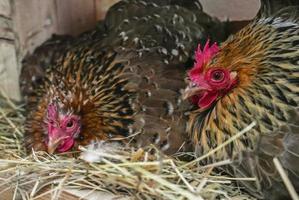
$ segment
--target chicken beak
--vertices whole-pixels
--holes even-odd
[[[61,143],[65,137],[62,137],[58,138],[49,138],[48,146],[47,151],[49,154],[53,154]]]
[[[203,90],[204,90],[203,88],[196,86],[192,85],[194,86],[191,85],[187,87],[184,91],[182,95],[183,100],[185,100],[191,97],[192,96],[196,95],[202,91]]]

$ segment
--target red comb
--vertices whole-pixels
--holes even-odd
[[[195,52],[195,62],[194,66],[189,72],[189,76],[191,79],[191,80],[202,71],[202,66],[212,59],[212,58],[219,50],[219,48],[215,41],[211,46],[209,45],[210,41],[211,40],[207,40],[207,41],[202,51],[201,49],[201,45],[199,44],[197,49]]]

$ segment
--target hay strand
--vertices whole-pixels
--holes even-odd
[[[200,200],[204,199],[213,200],[218,198],[227,199],[235,198],[254,199],[248,195],[241,193],[234,183],[239,179],[219,175],[213,171],[214,167],[229,164],[231,160],[226,160],[204,166],[193,166],[196,162],[209,156],[218,150],[215,149],[207,155],[189,163],[161,155],[153,146],[143,150],[125,147],[116,148],[112,151],[99,151],[85,147],[80,147],[81,155],[85,153],[95,155],[98,161],[94,162],[87,162],[81,157],[75,158],[71,157],[67,154],[51,155],[44,152],[37,152],[33,151],[31,155],[27,155],[22,145],[23,135],[24,110],[22,106],[2,97],[0,101],[0,194],[12,190],[12,199],[57,199],[60,197],[67,199],[71,198],[64,191],[84,191],[84,195],[81,196],[82,199],[96,192],[102,192],[119,196],[131,197],[135,199],[181,199]],[[239,133],[236,137],[241,136],[245,131]],[[252,178],[241,180],[252,181]],[[254,123],[249,126],[254,126]],[[154,151],[155,153],[148,153]]]

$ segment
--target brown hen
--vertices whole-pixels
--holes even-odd
[[[286,188],[273,162],[273,158],[278,158],[288,175],[295,190],[299,192],[299,80],[299,7],[295,6],[287,7],[278,11],[280,6],[288,3],[298,5],[298,1],[287,1],[271,0],[262,2],[262,10],[257,18],[239,32],[231,37],[219,47],[215,44],[210,45],[207,43],[204,49],[200,48],[196,53],[196,63],[189,73],[190,84],[185,91],[185,97],[190,99],[195,105],[194,110],[190,111],[188,130],[193,139],[198,155],[202,155],[221,145],[255,120],[256,125],[249,131],[226,146],[222,148],[207,160],[208,162],[231,159],[235,162],[224,169],[237,178],[254,177],[257,181],[238,181],[257,198],[273,200],[278,199],[290,199],[289,192]],[[287,188],[292,192],[292,187]]]
[[[156,1],[129,0],[119,2],[109,10],[101,30],[92,31],[80,39],[59,58],[48,70],[40,85],[33,93],[28,95],[28,113],[25,128],[25,143],[28,150],[46,150],[51,153],[56,152],[65,152],[76,148],[80,145],[86,145],[93,141],[100,140],[126,139],[130,141],[134,135],[137,146],[142,146],[152,143],[168,154],[189,148],[187,135],[185,133],[185,117],[182,111],[185,106],[180,100],[180,89],[184,87],[184,78],[185,70],[184,66],[189,61],[193,51],[194,45],[193,41],[205,42],[209,34],[213,39],[221,39],[225,37],[223,25],[203,12],[200,3],[195,0],[184,1],[180,0]]]

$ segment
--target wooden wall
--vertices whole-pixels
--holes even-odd
[[[17,100],[20,100],[18,78],[21,66],[20,63],[22,59],[26,54],[31,52],[39,45],[47,39],[54,33],[59,34],[67,34],[76,35],[94,27],[97,20],[102,19],[110,5],[114,4],[118,0],[0,0],[0,90],[5,92],[10,97]]]
[[[19,68],[16,51],[17,48],[15,43],[16,37],[13,30],[13,9],[10,3],[10,0],[0,0],[0,88],[0,92],[4,91],[11,97],[15,99],[19,99],[20,95],[19,94],[18,80]]]
[[[20,99],[18,78],[20,70],[20,62],[25,55],[30,52],[48,38],[54,33],[61,34],[69,34],[76,35],[95,26],[96,21],[103,18],[108,8],[119,0],[0,0],[0,90],[4,91],[11,97],[15,99]],[[235,19],[247,19],[251,18],[255,15],[258,5],[258,0],[201,0],[205,10],[209,13],[222,19],[230,18]]]
[[[229,19],[233,21],[236,20],[245,20],[252,19],[256,14],[259,8],[260,4],[260,0],[200,0],[205,11],[211,15],[216,17],[222,20],[226,20]]]
[[[34,48],[48,38],[54,33],[61,34],[67,34],[76,35],[89,29],[93,28],[98,20],[104,17],[104,14],[110,5],[117,1],[115,0],[15,0],[14,6],[15,10],[14,14],[15,30],[19,36],[20,48],[22,56],[29,51],[31,52]]]

